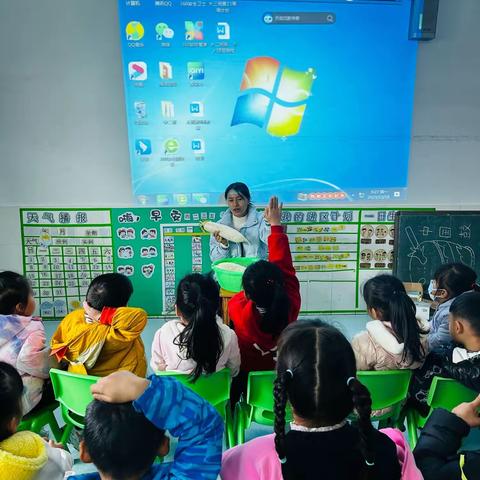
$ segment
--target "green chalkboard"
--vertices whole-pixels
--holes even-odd
[[[394,273],[404,282],[419,282],[423,284],[425,291],[437,268],[443,264],[454,262],[460,262],[469,266],[480,275],[480,211],[453,211],[419,212],[401,211],[396,214],[395,229]]]

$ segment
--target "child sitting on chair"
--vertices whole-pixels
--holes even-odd
[[[106,376],[120,369],[130,371],[140,376],[146,376],[146,362],[144,346],[140,336],[146,324],[147,316],[145,310],[126,306],[133,291],[132,284],[126,276],[116,273],[109,273],[97,277],[93,279],[88,289],[83,309],[74,311],[67,315],[60,324],[51,341],[52,354],[56,354],[57,360],[68,363],[68,370],[72,372],[100,376]]]
[[[24,386],[21,377],[15,368],[9,364],[0,361],[0,479],[21,480],[34,478],[36,480],[63,480],[65,475],[72,467],[73,462],[70,454],[56,445],[52,441],[48,443],[35,433],[27,431],[17,432],[17,428],[22,418],[22,394]]]
[[[49,375],[50,364],[49,360],[50,350],[46,343],[44,326],[40,318],[32,317],[35,309],[35,302],[31,286],[26,278],[19,274],[8,271],[0,272],[0,360],[8,363],[15,367],[21,376],[25,389],[23,395],[23,415],[27,414],[41,402],[47,404],[53,400],[53,393],[46,386]]]
[[[152,357],[150,365],[154,371],[161,370],[189,373],[195,382],[202,373],[211,373],[226,368],[230,368],[232,376],[237,376],[240,366],[240,354],[237,337],[234,331],[222,322],[221,318],[217,316],[219,304],[219,288],[212,276],[195,273],[186,276],[181,280],[177,288],[176,307],[177,319],[166,322],[156,333],[152,345]]]
[[[93,461],[99,472],[68,478],[94,480],[104,478],[127,479],[185,479],[216,480],[220,469],[223,434],[223,421],[212,405],[173,378],[153,376],[148,379],[140,378],[127,371],[120,371],[98,381],[91,389],[95,399],[88,407],[85,422],[84,438],[80,445],[80,459],[87,464]],[[165,435],[165,429],[178,439],[173,463],[152,464],[157,456],[163,457],[169,453],[169,439]]]
[[[470,389],[480,392],[480,292],[473,291],[460,294],[452,303],[449,310],[449,330],[454,343],[449,349],[445,348],[440,352],[434,352],[429,355],[423,367],[414,374],[410,387],[411,403],[422,413],[427,413],[426,401],[431,383],[434,376],[438,376],[455,379]]]
[[[393,275],[382,274],[368,280],[363,287],[363,296],[366,303],[368,313],[373,320],[367,323],[366,330],[356,335],[352,341],[352,347],[354,351],[358,370],[381,370],[416,369],[422,366],[428,350],[428,327],[424,327],[416,317],[416,308],[414,302],[408,295],[402,282]]]

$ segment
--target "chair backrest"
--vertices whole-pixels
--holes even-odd
[[[260,424],[270,426],[274,424],[274,399],[273,392],[274,382],[276,375],[276,371],[258,371],[256,372],[250,372],[248,377],[247,394],[246,400],[248,405],[252,407],[251,412],[251,421]],[[291,408],[287,405],[286,422],[290,421],[292,418]]]
[[[62,413],[64,420],[80,428],[83,428],[85,415],[87,406],[93,399],[90,389],[91,385],[96,383],[99,377],[70,373],[62,370],[54,369],[50,369],[50,375],[56,400],[60,403]]]
[[[190,378],[188,374],[182,373],[164,371],[156,372],[156,375],[173,377],[184,385],[188,387],[215,407],[221,416],[225,419],[227,404],[229,403],[230,393],[231,374],[229,369],[225,368],[212,374],[200,376],[194,383],[190,382]]]
[[[357,376],[360,382],[368,388],[372,398],[372,411],[379,411],[393,407],[398,407],[378,416],[394,416],[398,414],[401,406],[406,401],[410,381],[412,373],[410,370],[390,370],[388,371],[358,371]]]
[[[427,403],[432,409],[440,407],[450,411],[462,402],[469,402],[477,397],[478,393],[466,387],[455,380],[438,377],[434,377],[429,392]]]

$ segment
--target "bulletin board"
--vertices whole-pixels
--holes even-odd
[[[38,314],[47,319],[58,319],[81,306],[91,279],[100,274],[115,271],[127,275],[135,287],[130,304],[144,308],[151,317],[172,314],[174,309],[176,286],[181,278],[190,272],[210,272],[209,234],[202,231],[199,223],[204,220],[219,221],[225,207],[176,207],[150,208],[87,209],[20,209],[24,271],[31,282],[37,302]],[[393,264],[395,209],[323,209],[321,208],[284,208],[282,219],[290,242],[294,264],[301,285],[302,313],[355,313],[365,311],[360,294],[361,285],[369,278],[379,272],[391,272]]]

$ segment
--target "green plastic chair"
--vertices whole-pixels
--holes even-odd
[[[226,431],[226,438],[227,448],[234,446],[234,430],[232,416],[230,406],[230,393],[231,375],[229,369],[223,369],[215,373],[199,377],[196,382],[192,383],[188,374],[174,372],[162,371],[156,372],[156,375],[172,377],[176,379],[181,383],[189,388],[206,400],[216,409],[225,421]]]
[[[62,432],[55,417],[54,412],[59,406],[59,402],[54,402],[49,405],[28,414],[23,417],[17,429],[19,431],[31,431],[38,434],[44,426],[48,425],[49,426],[56,441],[59,442],[61,438]]]
[[[91,385],[96,383],[99,377],[70,373],[66,371],[55,369],[50,369],[50,375],[56,400],[60,403],[62,416],[66,424],[63,431],[60,442],[66,446],[74,427],[84,429],[84,419],[87,406],[93,399],[90,389]]]
[[[273,426],[275,417],[274,412],[274,406],[273,387],[276,376],[276,371],[258,371],[249,373],[248,378],[246,400],[238,402],[235,408],[235,415],[234,419],[236,444],[242,444],[245,440],[245,432],[250,426],[252,422],[267,426]],[[291,408],[287,405],[286,420],[288,422],[292,420],[292,415]]]
[[[412,374],[411,370],[390,370],[386,371],[357,371],[357,379],[368,389],[372,398],[372,421],[378,421],[380,429],[387,426],[395,427],[399,427],[402,422],[401,417],[402,408],[406,401],[408,392],[409,385]]]
[[[478,396],[478,392],[471,390],[455,380],[439,377],[434,377],[430,386],[427,403],[430,407],[430,411],[427,417],[422,417],[414,410],[407,411],[407,424],[410,444],[412,451],[418,440],[418,429],[423,428],[431,413],[436,408],[443,408],[449,411],[461,403],[466,402],[470,402]]]

